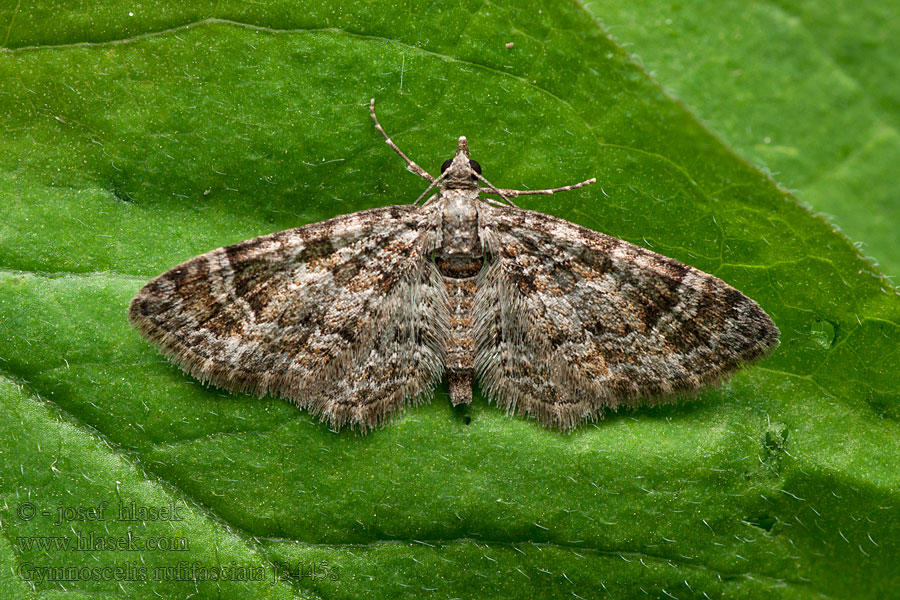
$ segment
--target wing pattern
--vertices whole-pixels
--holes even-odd
[[[364,429],[379,426],[407,400],[413,404],[427,399],[442,376],[449,316],[447,295],[437,269],[427,258],[436,243],[435,219],[440,217],[432,210],[409,206],[392,206],[344,215],[327,221],[260,237],[212,251],[182,264],[152,280],[134,298],[128,311],[131,323],[190,375],[232,391],[246,391],[260,396],[271,393],[288,398],[337,427],[347,423]]]
[[[537,417],[544,425],[568,430],[584,420],[595,420],[605,408],[670,399],[675,393],[693,393],[702,385],[717,383],[741,365],[769,354],[777,345],[778,330],[763,310],[753,301],[715,277],[656,253],[545,214],[509,207],[497,208],[481,205],[479,231],[488,259],[475,300],[476,367],[483,390],[503,408]]]

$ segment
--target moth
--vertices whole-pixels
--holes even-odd
[[[383,425],[405,407],[429,400],[442,377],[446,377],[452,405],[470,404],[476,378],[487,397],[507,412],[531,416],[545,427],[567,431],[619,407],[668,401],[723,380],[741,366],[766,356],[777,346],[779,331],[758,304],[714,276],[632,244],[551,216],[515,207],[512,198],[532,194],[551,194],[590,185],[595,179],[551,190],[497,189],[481,175],[481,166],[471,158],[466,138],[460,136],[454,157],[446,161],[435,178],[407,157],[387,135],[376,117],[373,98],[369,108],[376,128],[411,171],[430,183],[424,194],[412,204],[375,208],[225,246],[191,259],[148,282],[129,304],[130,323],[190,375],[230,391],[284,396],[338,429],[346,424],[363,432]],[[437,191],[419,206],[419,202],[434,187]]]

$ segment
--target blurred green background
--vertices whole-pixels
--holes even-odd
[[[604,29],[668,92],[741,156],[771,175],[777,183],[838,227],[889,277],[900,275],[900,167],[900,60],[900,18],[892,2],[847,0],[774,2],[670,2],[628,3],[591,0],[584,5]]]
[[[151,2],[135,5],[108,0],[95,4],[10,2],[0,6],[0,132],[0,562],[0,597],[205,598],[630,598],[884,598],[900,586],[900,495],[897,379],[900,301],[885,275],[900,271],[897,243],[887,230],[896,213],[897,24],[888,4],[644,4],[447,3]],[[171,365],[126,325],[126,304],[145,281],[181,261],[224,244],[370,207],[411,202],[423,189],[373,129],[366,104],[373,95],[388,133],[415,161],[434,172],[465,134],[488,179],[502,187],[553,187],[597,176],[597,186],[521,204],[648,247],[719,276],[759,302],[782,330],[781,346],[772,357],[687,403],[615,414],[566,436],[500,412],[479,396],[469,409],[453,410],[441,386],[434,399],[368,436],[334,432],[288,402],[235,395],[204,387]],[[806,206],[830,214],[844,236]]]

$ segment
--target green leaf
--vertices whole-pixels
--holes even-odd
[[[896,231],[900,210],[897,195],[900,158],[900,26],[894,3],[877,0],[778,1],[765,3],[727,2],[626,2],[591,0],[585,6],[620,43],[638,56],[641,63],[671,93],[675,95],[741,155],[774,173],[778,181],[815,209],[828,215],[851,239],[863,242],[861,247],[888,275],[900,276],[900,245]]]
[[[848,242],[721,143],[658,88],[579,6],[526,2],[506,4],[261,3],[42,5],[23,3],[0,10],[8,50],[0,54],[0,376],[0,596],[38,598],[66,590],[75,597],[138,598],[578,597],[885,597],[900,584],[898,360],[900,300]],[[467,411],[454,411],[441,388],[436,399],[366,437],[335,432],[287,402],[229,394],[204,387],[174,367],[126,325],[128,300],[150,277],[199,253],[228,243],[369,207],[412,202],[424,187],[385,145],[369,121],[367,103],[374,96],[390,136],[420,164],[434,172],[464,134],[490,181],[502,186],[551,187],[597,176],[597,186],[522,204],[654,249],[721,277],[759,302],[783,331],[776,355],[688,403],[616,414],[566,436],[505,415],[479,397]],[[53,543],[128,539],[129,534],[164,546],[59,550]],[[133,522],[119,517],[118,506],[159,509]]]

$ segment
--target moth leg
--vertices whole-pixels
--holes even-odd
[[[489,193],[494,193],[500,196],[507,204],[512,206],[517,207],[507,196],[504,192],[506,190],[500,190],[498,189],[481,175],[480,173],[473,171],[473,173],[477,178],[485,183],[488,187],[486,188]]]
[[[436,182],[435,178],[405,155],[389,137],[380,124],[375,113],[375,100],[373,97],[370,102],[370,112],[375,124],[376,128],[383,136],[387,144],[401,157],[405,160],[408,165],[408,170],[422,177],[431,183]]]
[[[491,205],[500,207],[502,208],[507,206],[507,205],[499,201],[492,198],[482,198],[480,199]]]
[[[575,184],[558,188],[538,190],[523,190],[501,189],[493,190],[503,196],[509,196],[514,197],[522,195],[548,195],[560,192],[567,191],[587,186],[596,182],[596,178],[591,178],[591,179]]]
[[[422,193],[412,204],[414,206],[418,204],[428,193],[431,189],[437,185],[448,175],[446,171],[438,177],[438,178],[431,182],[429,186]]]
[[[425,201],[422,205],[423,207],[427,205],[436,200],[439,196],[439,194],[435,193],[437,194],[434,194]]]

